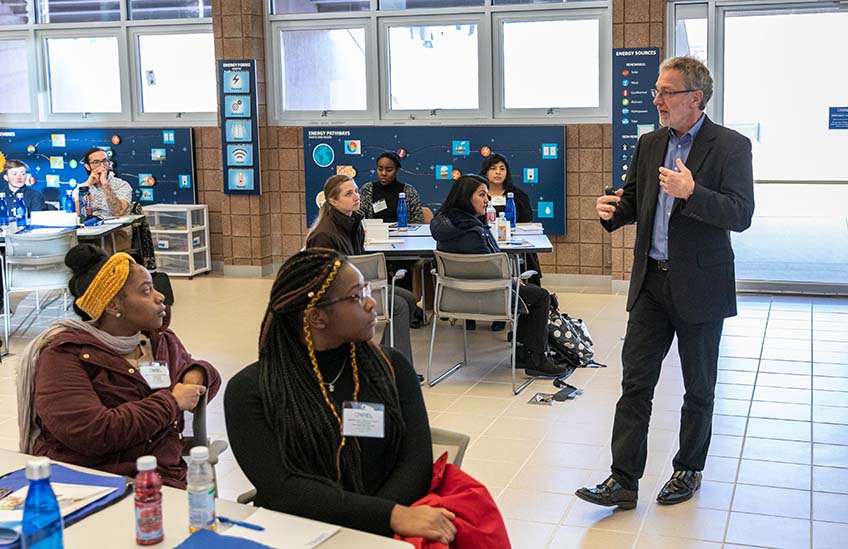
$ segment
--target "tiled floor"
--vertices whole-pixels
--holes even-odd
[[[519,396],[511,396],[503,332],[492,334],[484,323],[470,337],[472,363],[436,387],[423,389],[432,424],[469,434],[473,437],[463,467],[490,487],[507,521],[514,547],[680,549],[763,547],[795,549],[848,547],[848,389],[848,299],[753,296],[739,296],[740,315],[726,322],[722,344],[713,438],[702,489],[690,503],[664,508],[653,504],[654,493],[670,473],[670,460],[676,448],[682,385],[678,356],[670,354],[656,392],[646,475],[641,484],[641,502],[635,511],[619,512],[586,504],[572,496],[576,487],[602,481],[608,473],[608,442],[620,378],[620,346],[626,320],[623,296],[558,292],[562,309],[589,322],[599,360],[609,368],[578,370],[569,381],[586,392],[575,400],[544,407],[526,404],[533,392],[553,392],[550,383],[538,381]],[[255,358],[258,329],[271,281],[208,276],[189,281],[175,280],[174,328],[192,352],[215,363],[226,379]],[[13,355],[0,365],[0,396],[6,404],[0,412],[0,447],[17,449]],[[24,336],[11,339],[12,353],[20,353],[27,340],[60,314],[59,299],[35,319],[30,297],[19,305],[13,324],[30,326]],[[250,487],[230,453],[223,454],[218,470],[221,497],[231,498]],[[436,365],[443,367],[461,357],[461,327],[440,326]],[[417,369],[425,370],[430,330],[413,331]],[[217,438],[226,436],[220,398],[210,404],[210,430]]]

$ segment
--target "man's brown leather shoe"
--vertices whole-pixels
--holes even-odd
[[[602,483],[593,488],[580,488],[575,493],[577,497],[587,502],[606,507],[617,506],[623,510],[629,510],[636,507],[638,491],[625,489],[617,480],[610,476]]]
[[[657,499],[658,503],[668,505],[680,503],[691,499],[696,491],[700,488],[702,476],[700,471],[682,471],[675,471],[671,477],[665,484],[658,494]]]

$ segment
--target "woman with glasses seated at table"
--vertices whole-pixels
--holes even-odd
[[[402,353],[372,343],[376,323],[375,302],[360,272],[335,250],[314,247],[295,254],[281,268],[272,287],[269,304],[260,330],[259,361],[243,369],[228,383],[225,396],[225,409],[228,437],[238,463],[257,491],[255,505],[381,535],[418,536],[447,544],[454,540],[454,514],[442,508],[410,505],[429,491],[432,473],[432,451],[429,424],[421,391],[413,369]],[[360,422],[357,430],[344,419],[355,413],[358,405],[372,411],[370,420]]]
[[[430,224],[432,236],[436,242],[438,250],[451,253],[484,254],[501,252],[485,221],[486,210],[489,202],[487,179],[477,175],[462,175],[453,185],[435,218]],[[524,369],[528,375],[555,376],[565,373],[566,369],[555,364],[545,355],[550,302],[550,294],[544,288],[530,284],[526,285],[518,282],[518,294],[529,311],[519,319],[516,337],[519,345],[516,358],[516,366]]]
[[[82,320],[72,319],[59,320],[32,341],[25,350],[19,366],[17,383],[20,448],[22,452],[131,477],[135,472],[137,458],[144,455],[155,455],[164,484],[180,488],[186,486],[186,465],[182,459],[183,412],[193,410],[204,393],[211,399],[220,387],[221,379],[214,367],[191,356],[174,333],[168,329],[168,311],[163,302],[163,295],[154,289],[150,273],[124,252],[109,256],[101,248],[81,243],[66,254],[65,263],[73,273],[69,283],[75,310]]]
[[[363,215],[360,209],[360,197],[357,185],[351,177],[339,174],[328,178],[324,186],[324,203],[320,208],[318,217],[308,235],[306,242],[306,248],[329,248],[349,256],[365,254],[365,235],[362,223]],[[416,306],[416,300],[413,294],[406,289],[397,287],[395,293],[394,307],[392,311],[392,323],[394,327],[394,347],[403,353],[407,360],[412,364],[413,359],[410,336],[410,317]],[[380,343],[387,344],[389,340],[389,330],[385,329]]]
[[[529,197],[525,192],[513,183],[509,164],[503,155],[494,153],[483,160],[479,174],[487,179],[490,201],[498,214],[505,211],[507,193],[513,192],[516,209],[517,223],[530,223],[533,219],[532,209]],[[526,254],[527,261],[525,266],[529,270],[534,270],[538,273],[527,281],[540,287],[542,274],[537,253]]]

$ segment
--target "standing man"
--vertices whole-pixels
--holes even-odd
[[[28,211],[41,211],[47,209],[43,195],[38,191],[26,184],[29,177],[27,164],[22,161],[14,159],[8,159],[3,166],[3,178],[6,184],[5,189],[7,205],[10,212],[15,208],[16,200],[16,195],[19,193],[23,194],[23,199]]]
[[[90,192],[92,211],[92,215],[103,218],[126,215],[132,200],[132,189],[129,183],[115,176],[111,170],[112,164],[104,150],[94,146],[85,153],[83,161],[84,168],[88,174],[88,179],[74,190],[74,197],[77,204],[77,212],[79,212],[78,191],[79,187],[88,187]]]
[[[636,506],[639,480],[644,472],[647,455],[647,439],[653,396],[662,363],[676,334],[685,390],[679,437],[679,450],[673,459],[674,472],[657,496],[660,504],[676,504],[690,499],[699,488],[710,441],[719,346],[724,318],[736,315],[735,275],[730,231],[742,232],[750,226],[754,208],[751,142],[739,133],[713,123],[703,112],[714,90],[708,67],[692,57],[674,57],[663,62],[653,95],[662,128],[639,138],[623,189],[597,199],[596,208],[602,224],[609,232],[636,221],[637,231],[627,309],[630,315],[622,351],[622,393],[616,408],[611,444],[612,456],[611,476],[596,487],[577,489],[576,496],[593,504],[631,509]]]

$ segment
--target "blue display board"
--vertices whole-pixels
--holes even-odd
[[[659,48],[615,48],[613,52],[612,75],[613,91],[612,95],[613,159],[613,176],[612,187],[622,188],[639,136],[651,132],[659,127],[659,118],[650,91],[654,87],[659,71]]]
[[[258,114],[255,60],[220,60],[218,64],[220,85],[219,100],[220,118],[222,122],[222,150],[224,173],[224,193],[229,194],[261,194],[260,178]]]
[[[437,126],[405,127],[356,127],[342,128],[320,127],[304,128],[304,160],[306,184],[306,211],[309,224],[316,218],[318,210],[316,199],[328,177],[337,173],[346,173],[354,176],[359,186],[376,179],[376,159],[384,151],[394,151],[401,157],[402,163],[397,179],[416,188],[425,206],[437,212],[453,181],[463,173],[479,173],[483,159],[494,152],[503,155],[509,162],[513,183],[529,195],[535,221],[543,224],[547,234],[566,234],[565,128],[561,126],[495,126],[461,127]]]
[[[133,187],[135,199],[144,203],[195,204],[193,152],[191,130],[187,128],[173,129],[135,128],[91,128],[87,129],[0,129],[0,152],[4,159],[22,160],[29,166],[30,184],[50,201],[61,201],[67,191],[88,178],[83,165],[84,154],[90,147],[101,147],[113,161],[112,170],[116,176],[127,181]]]

